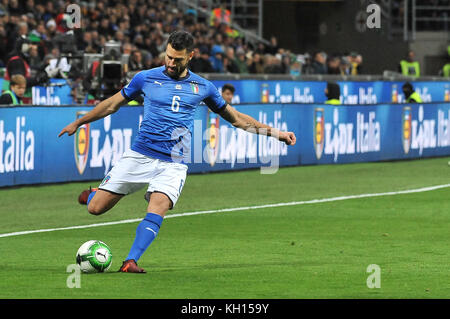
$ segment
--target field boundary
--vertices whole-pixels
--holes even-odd
[[[362,194],[334,197],[328,198],[289,202],[269,204],[253,206],[249,206],[230,208],[210,210],[191,212],[182,213],[167,215],[164,219],[197,215],[230,212],[260,209],[302,205],[323,203],[346,200],[373,197],[398,195],[416,193],[431,191],[450,187],[450,184],[439,185],[407,190],[386,192],[380,193]],[[59,231],[67,230],[82,229],[114,225],[139,222],[143,219],[141,217],[137,219],[127,219],[123,220],[99,223],[84,225],[55,228],[42,229],[21,231],[8,233],[0,234],[0,238],[24,235],[36,233]]]

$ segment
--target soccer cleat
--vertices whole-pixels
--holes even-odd
[[[137,266],[135,260],[131,259],[129,260],[124,261],[118,272],[137,273],[145,273],[147,272],[143,269]]]
[[[98,188],[94,188],[90,187],[88,188],[90,189],[82,191],[78,198],[79,203],[86,206],[88,198],[91,193],[98,190]]]

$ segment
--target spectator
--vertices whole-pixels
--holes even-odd
[[[112,36],[114,35],[114,31],[111,27],[108,18],[105,17],[101,20],[100,25],[98,28],[98,32],[101,34]],[[123,37],[123,32],[122,35]],[[117,32],[116,33],[117,35]]]
[[[123,43],[125,42],[125,35],[121,30],[117,30],[116,32],[115,30],[114,36],[114,40],[118,42]]]
[[[22,99],[24,95],[27,86],[25,77],[19,74],[16,74],[11,77],[10,84],[10,90],[4,91],[0,98],[0,105],[22,105]]]
[[[336,75],[341,73],[340,66],[340,58],[336,56],[332,56],[328,59],[327,64],[327,73],[329,74]]]
[[[20,22],[18,25],[18,37],[22,37],[26,38],[28,34],[28,24],[25,22]]]
[[[223,37],[222,33],[216,33],[214,36],[214,44],[211,50],[214,50],[214,47],[217,47],[216,51],[217,50],[218,50],[224,53],[225,51],[225,45],[224,35]]]
[[[224,59],[224,66],[225,70],[229,73],[240,73],[240,71],[235,61],[236,60],[234,52],[234,50],[231,46],[226,49],[226,53]]]
[[[304,55],[298,55],[295,59],[293,63],[290,65],[289,70],[289,74],[292,76],[300,76],[303,72],[303,67],[305,64],[306,63]]]
[[[191,70],[195,73],[211,73],[213,72],[213,68],[210,61],[209,62],[209,57],[208,50],[205,48],[200,49],[196,48],[194,50],[194,55],[190,62],[190,70]]]
[[[2,17],[9,14],[8,9],[8,1],[3,1],[1,2],[0,3],[0,17]]]
[[[216,73],[224,73],[223,54],[224,56],[223,48],[222,50],[221,46],[216,44],[212,47],[210,61],[213,68],[213,72]]]
[[[143,61],[144,59],[143,65],[143,69],[150,69],[153,63],[153,57],[150,53],[146,53],[144,56]]]
[[[142,34],[137,34],[135,37],[133,42],[139,50],[141,50],[145,49],[144,39]]]
[[[283,70],[281,63],[280,56],[278,56],[266,55],[265,59],[267,60],[266,65],[264,68],[264,73],[269,74],[280,74],[284,73]]]
[[[10,0],[9,3],[8,11],[10,15],[14,15],[18,16],[24,13],[19,4],[19,1],[17,0]]]
[[[122,54],[129,55],[130,57],[133,51],[133,48],[131,44],[129,43],[124,43],[122,46]]]
[[[128,70],[131,71],[140,71],[144,69],[142,54],[140,50],[134,50],[131,55],[129,61],[128,66]]]
[[[260,42],[259,42],[256,47],[255,52],[261,55],[262,56],[266,54],[266,48],[264,44]]]
[[[314,59],[311,64],[313,74],[327,74],[326,55],[324,52],[318,52],[314,54]]]
[[[308,75],[316,73],[315,72],[315,70],[313,66],[312,67],[312,62],[311,57],[309,53],[305,53],[303,56],[304,60],[304,64],[302,66],[302,74]]]
[[[48,21],[54,17],[56,17],[56,15],[53,3],[52,1],[47,1],[45,4],[45,9],[44,13],[42,17],[45,20],[43,21]],[[56,24],[55,22],[55,26],[56,28]]]
[[[350,75],[351,71],[351,67],[350,62],[349,62],[347,57],[343,56],[340,59],[339,69],[339,73],[342,75]]]
[[[249,73],[254,74],[260,74],[264,73],[264,64],[260,54],[258,53],[254,53],[253,56],[252,61],[249,67]]]
[[[57,32],[57,27],[56,23],[54,19],[51,19],[46,22],[47,35],[48,34],[50,39],[54,38],[56,36]]]
[[[39,57],[42,63],[42,61],[50,46],[49,44],[50,42],[48,38],[46,32],[45,25],[42,21],[40,23],[36,25],[36,28],[32,30],[28,37],[32,44],[36,45]]]
[[[42,59],[39,54],[38,47],[37,45],[32,45],[30,46],[29,57],[29,63],[31,70],[37,70],[41,69],[42,65]]]
[[[236,51],[236,56],[235,63],[238,69],[240,74],[248,74],[249,72],[245,54],[245,52],[242,48],[238,48]]]
[[[7,56],[10,52],[14,50],[16,46],[16,40],[18,39],[17,26],[19,22],[19,20],[18,16],[6,15],[5,15],[3,19],[2,18],[3,22],[5,31],[6,42],[6,46],[4,49],[5,54],[3,57],[4,62],[6,63],[7,61]]]
[[[153,55],[151,56],[156,56],[163,51],[159,51],[161,50],[162,39],[161,36],[158,35],[154,33],[152,33],[150,37],[151,41],[147,49]]]
[[[273,55],[277,54],[279,50],[278,41],[276,37],[272,35],[270,39],[270,45],[267,45],[265,48],[265,53],[267,53]]]
[[[158,67],[164,65],[165,53],[163,52],[158,55],[159,56],[153,57],[152,62],[152,68],[154,67]]]
[[[357,52],[352,52],[347,58],[348,61],[350,65],[349,74],[352,75],[356,75],[361,74],[362,55],[361,57],[361,55],[356,53]]]
[[[24,11],[30,13],[30,12],[34,12],[36,10],[35,8],[35,4],[34,0],[27,0],[25,4],[25,6]]]
[[[286,54],[282,56],[281,65],[281,73],[286,74],[290,74],[291,64],[291,57],[288,55]]]
[[[300,62],[296,61],[293,62],[290,67],[289,74],[296,77],[301,75],[302,73],[302,67]]]
[[[195,73],[202,73],[203,71],[203,61],[201,57],[200,49],[197,47],[198,48],[194,48],[194,53],[192,58],[189,63],[189,70],[193,71]]]

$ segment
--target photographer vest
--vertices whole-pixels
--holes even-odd
[[[406,100],[406,103],[423,103],[423,101],[420,96],[417,92],[413,92]]]
[[[401,70],[402,74],[406,76],[415,76],[419,77],[420,75],[420,66],[418,62],[417,61],[413,62],[409,62],[405,60],[403,60],[400,62]]]
[[[13,92],[10,90],[6,90],[2,93],[5,94],[9,94],[11,97],[13,103],[11,104],[16,105],[22,105],[23,103],[22,101],[18,99],[14,92]]]

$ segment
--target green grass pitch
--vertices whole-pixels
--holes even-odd
[[[53,231],[0,238],[0,298],[122,298],[381,298],[450,298],[450,276],[449,267],[450,187],[432,191],[308,204],[166,218],[157,238],[139,261],[139,265],[148,271],[146,275],[116,273],[133,242],[137,222],[91,228]],[[281,168],[275,175],[261,175],[259,170],[189,176],[177,206],[170,214],[328,198],[340,196],[398,191],[450,183],[449,157],[413,161]],[[90,185],[97,186],[99,181],[0,189],[0,234],[29,230],[55,228],[141,218],[146,214],[144,190],[123,198],[112,210],[101,216],[92,216],[77,201],[78,194]],[[67,288],[67,266],[75,263],[75,253],[80,245],[90,239],[102,240],[112,248],[113,264],[107,273],[80,275],[80,288]],[[372,264],[380,266],[380,288],[367,288],[367,267]]]

